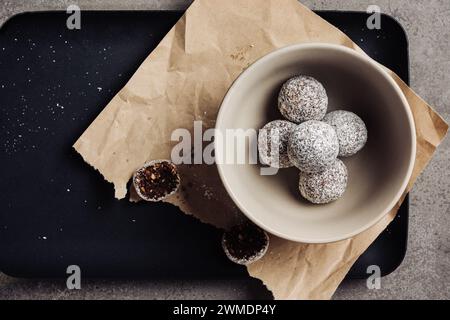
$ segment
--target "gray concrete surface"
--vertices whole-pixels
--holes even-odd
[[[341,284],[334,296],[335,299],[450,299],[450,293],[450,139],[447,138],[440,147],[424,173],[420,176],[411,194],[411,203],[408,251],[403,264],[392,274],[382,279],[381,290],[367,290],[364,281],[351,281]],[[372,0],[368,1],[346,0],[302,0],[304,4],[313,9],[364,10],[371,4],[377,4],[383,12],[394,16],[405,28],[409,37],[411,61],[411,86],[441,114],[448,122],[450,119],[450,0]],[[214,281],[119,281],[113,280],[91,281],[83,283],[82,290],[74,292],[66,290],[64,281],[27,280],[10,278],[0,273],[0,299],[103,299],[243,299],[259,297],[252,282]],[[0,0],[0,24],[12,14],[25,11],[40,10],[65,9],[68,4],[76,3],[83,9],[185,9],[191,1],[179,0],[92,0],[67,1],[45,0],[34,1],[26,0]]]

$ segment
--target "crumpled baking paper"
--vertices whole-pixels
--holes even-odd
[[[293,44],[309,42],[321,42],[343,45],[362,52],[347,36],[295,0],[196,0],[153,52],[149,55],[126,85],[112,100],[76,142],[74,147],[88,163],[100,172],[106,180],[114,184],[116,198],[124,198],[127,192],[126,185],[135,170],[148,160],[153,159],[170,158],[171,148],[177,142],[170,142],[173,129],[186,128],[193,131],[193,120],[202,120],[205,128],[214,127],[220,104],[228,88],[243,70],[257,59],[278,48]],[[264,258],[248,266],[248,271],[251,276],[261,279],[276,299],[329,299],[356,260],[368,247],[394,218],[400,203],[395,208],[373,227],[351,239],[329,244],[301,244],[272,236],[270,247]],[[183,211],[218,227],[228,227],[243,218],[224,189],[214,165],[182,165],[181,170],[183,184],[180,192],[168,200]],[[399,85],[408,100],[415,119],[417,134],[417,152],[415,166],[406,194],[447,132],[447,125],[432,108],[418,96],[392,72],[388,71]]]

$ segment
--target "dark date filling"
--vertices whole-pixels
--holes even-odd
[[[179,184],[179,176],[175,165],[167,161],[163,161],[145,167],[137,171],[134,179],[135,187],[142,197],[147,200],[152,200],[156,201],[160,200],[171,193],[176,190]]]
[[[267,245],[267,239],[264,231],[255,225],[249,222],[244,223],[233,227],[228,231],[224,232],[224,242],[230,254],[234,257],[240,260],[247,260],[252,258],[262,251]]]

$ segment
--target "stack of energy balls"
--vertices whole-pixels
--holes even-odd
[[[325,88],[321,83],[312,77],[303,75],[299,75],[292,78],[283,84],[278,97],[278,107],[281,113],[287,120],[277,120],[270,122],[263,127],[258,137],[258,149],[261,162],[267,165],[277,168],[287,168],[295,166],[300,170],[299,179],[299,191],[304,198],[315,204],[326,204],[338,199],[343,195],[347,187],[348,173],[346,166],[338,157],[348,157],[357,153],[366,144],[368,135],[364,122],[354,113],[342,110],[334,111],[327,114],[328,98]]]

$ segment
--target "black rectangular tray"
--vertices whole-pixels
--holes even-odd
[[[63,12],[24,13],[13,17],[0,29],[0,165],[1,169],[0,190],[0,270],[7,274],[18,277],[63,277],[68,265],[79,264],[85,277],[226,278],[256,280],[248,278],[245,268],[233,264],[224,257],[219,243],[221,232],[184,214],[169,204],[131,204],[126,200],[119,201],[114,199],[112,186],[80,158],[71,146],[119,89],[123,87],[140,64],[181,16],[182,12],[160,11],[91,12],[83,10],[81,30],[67,30],[66,25],[67,14]],[[348,12],[317,12],[324,18],[344,31],[371,56],[394,71],[408,82],[408,53],[406,36],[400,25],[388,16],[382,16],[382,30],[367,30],[366,25],[367,14]],[[392,272],[401,262],[406,250],[409,201],[405,201],[394,221],[358,261],[349,273],[348,278],[364,278],[368,264],[380,265],[383,275]]]

